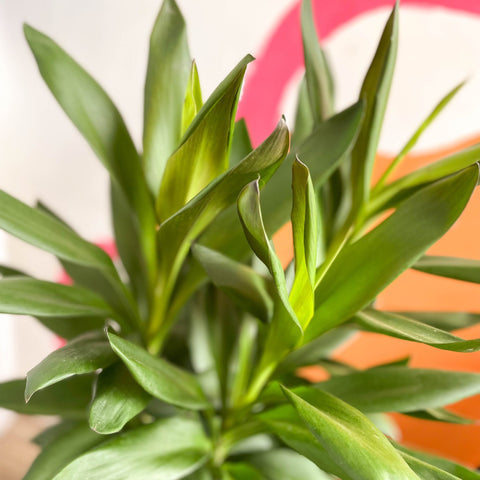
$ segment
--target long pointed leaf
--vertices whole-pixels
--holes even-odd
[[[154,25],[151,35],[145,88],[144,111],[143,158],[147,180],[152,194],[157,195],[167,160],[176,148],[181,136],[182,110],[189,76],[191,61],[188,46],[185,22],[175,0],[167,0],[163,3]]]
[[[422,323],[404,316],[379,311],[372,309],[366,309],[356,314],[353,320],[363,328],[369,331],[386,335],[402,339],[426,344],[440,349],[458,352],[471,352],[480,350],[480,339],[470,340],[465,340],[449,333]]]
[[[450,257],[428,256],[424,256],[419,261],[414,264],[412,268],[429,274],[475,283],[480,283],[480,260]]]
[[[82,134],[123,192],[139,223],[142,234],[142,248],[153,277],[156,254],[155,245],[155,231],[156,221],[154,207],[146,182],[138,153],[119,112],[105,92],[95,80],[62,49],[48,37],[29,26],[24,26],[25,35],[36,60],[43,78],[62,108]]]
[[[107,478],[114,478],[118,480],[151,480],[155,478],[161,478],[165,480],[174,480],[182,478],[200,468],[207,460],[210,445],[199,422],[187,418],[173,417],[168,419],[160,420],[125,433],[75,459],[72,463],[55,476],[53,480],[78,480],[76,479],[103,480]]]
[[[90,332],[73,340],[63,347],[54,351],[28,372],[25,393],[25,397],[28,402],[33,394],[39,390],[61,381],[73,375],[89,373],[108,366],[114,362],[116,358],[103,332]]]
[[[354,480],[381,480],[398,478],[420,480],[382,434],[370,421],[354,408],[331,395],[322,393],[321,408],[316,408],[301,398],[285,388],[283,388],[285,395],[295,408],[302,419],[336,464],[342,469]]]
[[[465,207],[476,185],[479,168],[475,165],[424,188],[402,203],[396,211],[376,228],[354,243],[344,248],[337,257],[316,289],[316,312],[305,334],[306,339],[310,340],[346,320],[373,300],[378,293],[404,270],[411,266],[427,249],[451,227]],[[376,252],[375,261],[371,259],[372,252]]]
[[[395,64],[398,42],[398,1],[389,18],[382,35],[380,42],[361,89],[360,98],[364,100],[366,105],[366,114],[356,143],[352,153],[352,170],[351,174],[353,191],[352,205],[359,210],[365,206],[369,196],[372,171],[389,94]]]
[[[169,403],[185,408],[194,410],[208,408],[208,403],[195,377],[188,372],[164,360],[151,355],[141,347],[112,333],[107,333],[113,349],[124,363],[137,382],[150,394]]]
[[[185,134],[179,147],[168,160],[157,199],[157,210],[160,220],[164,221],[180,209],[191,199],[212,181],[228,168],[228,155],[234,126],[235,114],[241,87],[247,64],[252,60],[252,56],[247,56],[237,65],[211,95],[193,121]]]
[[[120,431],[125,425],[129,421],[143,410],[151,398],[149,394],[134,380],[125,366],[119,362],[102,371],[98,377],[94,397],[90,408],[89,423],[91,429],[100,434],[111,434]]]

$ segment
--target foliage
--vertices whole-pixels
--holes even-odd
[[[360,329],[458,352],[480,351],[480,340],[463,340],[448,331],[479,320],[476,315],[382,312],[375,309],[375,297],[401,273],[410,267],[436,275],[480,283],[480,262],[423,255],[458,220],[478,182],[478,145],[394,181],[388,178],[427,127],[453,97],[459,86],[440,102],[377,183],[371,187],[372,170],[393,73],[397,48],[398,4],[391,13],[355,105],[335,114],[332,77],[312,21],[310,0],[303,0],[302,19],[306,74],[300,88],[292,138],[283,119],[261,145],[252,148],[244,121],[234,122],[241,86],[250,56],[243,58],[204,103],[195,64],[190,59],[183,18],[174,0],[165,0],[152,31],[145,95],[144,154],[138,153],[118,109],[92,77],[51,39],[27,25],[24,32],[47,86],[110,173],[114,233],[121,260],[115,265],[103,251],[82,238],[44,206],[30,207],[1,191],[0,228],[56,256],[75,283],[70,286],[41,281],[9,267],[1,267],[0,312],[31,315],[69,341],[30,371],[25,379],[0,384],[0,406],[24,413],[58,415],[61,421],[35,439],[42,449],[26,477],[30,480],[97,479],[273,480],[472,479],[480,476],[461,466],[398,446],[381,432],[385,413],[395,411],[434,421],[469,422],[443,409],[444,404],[480,393],[480,374],[413,369],[404,361],[363,371],[331,361],[332,352]],[[271,241],[271,235],[291,219],[295,258],[284,271]],[[296,375],[298,366],[324,366],[331,379],[314,384]]]

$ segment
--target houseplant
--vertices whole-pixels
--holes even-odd
[[[404,270],[411,267],[437,275],[479,282],[478,261],[424,256],[425,250],[446,232],[462,212],[477,183],[480,146],[475,146],[391,182],[390,175],[424,130],[460,87],[443,99],[372,189],[371,174],[396,56],[398,4],[392,11],[356,104],[338,114],[333,111],[333,83],[311,19],[309,0],[302,5],[302,20],[306,75],[299,91],[297,113],[291,138],[283,118],[264,143],[253,150],[243,121],[235,122],[235,111],[245,70],[252,57],[245,57],[204,103],[196,68],[189,55],[183,19],[174,1],[165,0],[152,32],[145,95],[144,151],[140,157],[116,108],[96,82],[52,40],[27,25],[25,35],[48,87],[110,173],[114,234],[121,261],[114,264],[102,250],[81,238],[45,205],[30,207],[1,191],[0,228],[55,255],[75,283],[70,286],[41,281],[8,267],[1,267],[0,311],[31,315],[68,342],[27,373],[27,379],[0,384],[0,405],[20,412],[61,416],[61,421],[33,440],[42,448],[25,479],[312,479],[339,478],[343,480],[408,479],[475,479],[479,475],[456,464],[401,447],[381,432],[390,433],[384,412],[396,411],[434,421],[467,422],[441,407],[480,392],[480,374],[411,369],[407,359],[363,371],[331,360],[332,351],[361,329],[466,353],[480,349],[480,340],[462,340],[448,331],[459,326],[457,316],[438,313],[417,317],[375,310],[374,297]],[[269,237],[291,218],[295,259],[284,272]],[[329,372],[331,379],[314,384],[296,374],[299,366],[319,365]],[[476,315],[463,315],[463,326],[477,322]]]

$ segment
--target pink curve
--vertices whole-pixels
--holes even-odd
[[[238,118],[245,118],[251,135],[253,144],[257,145],[271,132],[279,118],[278,107],[285,87],[293,76],[303,65],[300,24],[300,2],[297,2],[286,14],[282,19],[259,53],[247,77],[242,99],[238,112]],[[314,0],[313,5],[316,26],[321,39],[325,39],[339,27],[359,15],[381,7],[392,7],[392,0],[348,0],[336,1]],[[401,5],[432,7],[443,7],[475,14],[480,14],[480,1],[476,0],[402,0]]]

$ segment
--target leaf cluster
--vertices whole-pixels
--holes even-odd
[[[60,416],[60,422],[34,439],[42,450],[25,477],[29,480],[105,479],[278,480],[475,479],[479,475],[451,462],[408,450],[392,441],[385,414],[394,411],[431,421],[469,423],[442,407],[480,392],[480,374],[409,368],[408,359],[362,371],[331,359],[334,351],[362,329],[455,352],[480,351],[480,340],[463,340],[450,331],[479,322],[478,314],[390,312],[376,310],[375,297],[407,268],[479,284],[479,261],[425,256],[427,249],[447,232],[461,214],[478,183],[478,144],[393,181],[390,176],[423,132],[457,92],[459,86],[442,99],[373,187],[372,172],[395,63],[398,31],[398,4],[393,8],[355,105],[336,113],[333,81],[325,53],[318,42],[309,0],[303,2],[301,15],[305,67],[292,134],[282,118],[270,136],[253,149],[245,123],[234,119],[249,56],[241,60],[204,102],[196,65],[190,57],[184,20],[174,0],[164,0],[151,35],[145,94],[143,145],[139,153],[117,108],[99,84],[55,42],[30,26],[25,27],[26,38],[47,86],[110,174],[112,218],[119,260],[113,261],[98,247],[84,239],[44,205],[29,206],[1,191],[0,228],[56,256],[74,282],[70,286],[41,281],[9,267],[0,267],[0,312],[30,315],[68,342],[29,371],[26,379],[0,384],[0,406],[24,413]],[[271,240],[273,233],[291,221],[295,258],[284,270]],[[297,375],[298,367],[314,365],[329,371],[330,379],[315,384]]]

